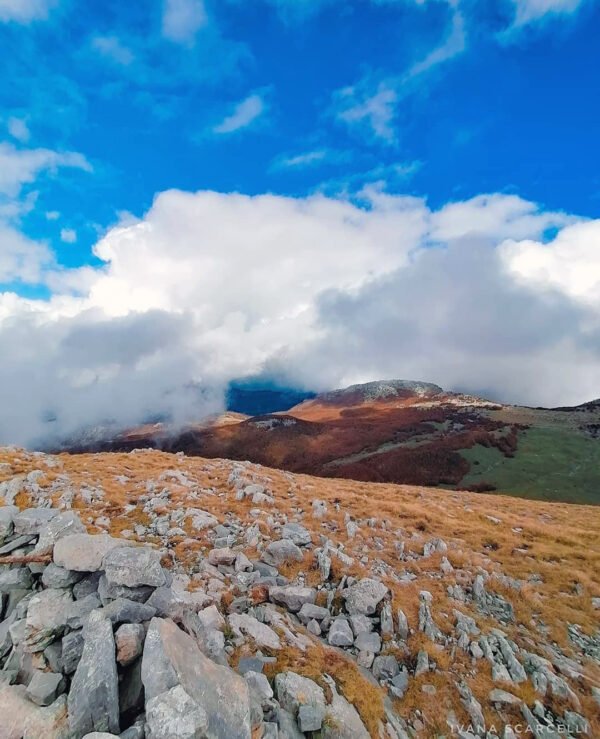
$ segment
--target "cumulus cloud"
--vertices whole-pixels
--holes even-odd
[[[65,243],[74,244],[77,240],[77,233],[74,229],[68,228],[63,228],[60,232],[60,236],[61,240]]]
[[[232,113],[224,118],[224,120],[213,128],[213,132],[217,134],[230,134],[248,127],[266,112],[266,105],[263,97],[259,94],[255,93],[236,104]]]
[[[595,291],[584,266],[597,251],[598,223],[545,211],[519,197],[499,194],[481,196],[432,210],[423,199],[389,194],[376,188],[363,191],[360,202],[318,195],[305,198],[176,191],[161,193],[143,219],[127,221],[109,231],[93,250],[103,267],[60,271],[47,253],[34,259],[31,276],[52,285],[53,296],[47,300],[28,300],[0,292],[0,351],[7,360],[0,364],[0,442],[30,442],[50,432],[70,433],[85,425],[108,423],[124,425],[163,415],[178,421],[194,420],[221,407],[223,387],[234,378],[266,371],[316,389],[388,376],[432,380],[450,388],[479,390],[500,399],[556,405],[587,400],[598,392],[600,307],[588,298]]]
[[[29,128],[25,119],[14,117],[10,117],[7,124],[8,131],[11,136],[21,142],[27,142],[30,137],[30,133]]]
[[[572,14],[580,8],[586,0],[512,0],[515,10],[515,15],[514,26],[522,26],[554,16]]]

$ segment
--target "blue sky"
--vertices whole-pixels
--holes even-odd
[[[140,3],[57,0],[0,0],[0,346],[6,353],[26,336],[53,356],[48,367],[34,352],[14,361],[13,379],[38,362],[54,380],[43,393],[37,376],[27,376],[38,393],[30,419],[46,415],[57,386],[67,405],[81,404],[76,388],[100,387],[96,405],[85,410],[96,421],[116,389],[148,382],[152,390],[136,399],[123,419],[129,422],[155,410],[149,395],[179,399],[168,411],[181,415],[190,397],[154,380],[168,365],[178,388],[210,385],[216,391],[232,378],[261,373],[314,389],[386,376],[413,377],[524,402],[581,402],[597,392],[600,270],[598,210],[600,203],[600,91],[599,60],[600,3],[595,0],[263,0],[150,0]],[[106,354],[86,361],[70,354],[76,334],[83,343],[107,331]],[[482,315],[465,298],[484,284],[493,301]],[[164,319],[180,339],[167,357],[157,341],[169,333]],[[516,305],[526,316],[518,331],[512,316]],[[114,349],[123,343],[137,347],[127,358]],[[423,325],[407,314],[418,308],[429,320]],[[162,327],[155,338],[138,320]],[[412,287],[417,291],[410,305],[401,301]],[[74,411],[70,426],[82,421]]]
[[[464,3],[394,1],[330,2],[283,0],[279,2],[201,2],[178,0],[169,31],[167,10],[160,1],[135,4],[112,2],[76,4],[66,0],[48,4],[47,15],[0,24],[4,71],[0,83],[4,127],[22,120],[30,135],[4,138],[19,147],[75,151],[83,153],[94,172],[65,171],[31,187],[40,191],[36,206],[22,221],[25,233],[50,240],[65,265],[87,262],[98,232],[115,222],[120,211],[141,215],[160,191],[173,188],[301,195],[320,189],[330,192],[359,189],[365,182],[383,179],[391,190],[426,196],[433,206],[482,192],[512,192],[553,208],[594,216],[600,203],[600,143],[597,126],[600,115],[600,77],[597,72],[600,5],[582,2],[575,12],[549,12],[522,26],[514,27],[516,7],[513,2]],[[447,44],[447,57],[411,76],[417,64]],[[390,93],[374,105],[372,117],[358,109],[376,96],[379,88]],[[60,232],[64,228],[77,232],[77,244],[61,245]],[[460,15],[463,30],[452,46],[453,18]],[[47,222],[44,212],[60,212],[58,220]],[[229,117],[230,127],[218,128]]]

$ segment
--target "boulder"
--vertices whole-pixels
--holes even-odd
[[[69,591],[57,589],[48,589],[35,594],[31,598],[28,604],[23,649],[27,652],[41,652],[51,643],[63,633],[67,625],[68,614],[73,602],[72,596]]]
[[[207,734],[215,739],[250,739],[251,734],[249,690],[246,681],[229,668],[214,663],[203,654],[192,637],[180,630],[173,621],[155,618],[150,623],[146,638],[142,660],[142,676],[147,702],[180,684],[192,700],[205,710],[208,720]]]
[[[216,548],[211,550],[208,555],[208,560],[210,564],[214,566],[225,565],[233,565],[236,559],[237,554],[231,549],[227,547],[223,548]]]
[[[205,736],[209,726],[208,717],[205,710],[193,700],[181,686],[177,685],[169,690],[149,700],[146,705],[146,739],[200,739]]]
[[[42,672],[36,670],[27,688],[26,695],[32,702],[39,706],[47,706],[54,702],[64,691],[66,687],[66,681],[62,674],[50,672]]]
[[[26,698],[26,688],[22,685],[12,686],[0,683],[0,738],[5,739],[57,739],[70,739],[70,734],[67,722],[67,712],[65,695],[61,696],[49,707],[39,707]]]
[[[146,621],[150,621],[156,614],[156,609],[148,604],[141,603],[123,598],[118,598],[104,607],[103,612],[106,617],[114,624],[126,623],[133,624],[138,624]]]
[[[115,640],[117,652],[116,658],[118,663],[123,666],[129,665],[138,657],[142,654],[145,635],[145,629],[143,625],[132,623],[123,623],[117,630],[115,634]]]
[[[316,597],[316,591],[314,588],[295,586],[289,586],[281,587],[277,586],[270,588],[269,594],[270,599],[273,603],[284,606],[290,611],[294,613],[300,611],[303,605],[308,603],[314,604]]]
[[[302,550],[289,539],[282,539],[270,543],[266,548],[262,555],[261,559],[266,563],[272,566],[277,567],[286,563],[299,562],[303,561],[303,555]]]
[[[345,589],[342,593],[345,600],[348,613],[353,614],[371,615],[374,614],[378,605],[388,593],[388,588],[382,583],[376,580],[369,578],[364,578],[356,584]]]
[[[22,511],[16,514],[13,519],[14,533],[17,535],[38,535],[44,526],[53,518],[58,515],[58,510],[50,508],[31,508]]]
[[[362,651],[370,652],[376,654],[381,650],[381,638],[377,632],[361,632],[356,638],[354,644],[356,648]]]
[[[13,522],[14,518],[19,512],[18,507],[11,505],[0,507],[0,544],[3,544],[12,534],[14,529]]]
[[[72,732],[77,736],[82,736],[92,731],[105,731],[119,734],[119,702],[118,679],[115,657],[115,645],[111,622],[99,610],[91,613],[84,629],[83,635],[84,641],[83,652],[72,681],[68,698],[69,724]]]
[[[126,541],[114,538],[106,534],[92,535],[80,533],[66,536],[58,540],[55,545],[53,557],[56,564],[70,570],[82,572],[95,572],[102,569],[103,559],[108,552],[116,547],[122,547],[127,545]]]
[[[83,638],[83,634],[80,629],[79,631],[73,631],[63,637],[61,647],[61,662],[63,672],[68,675],[74,673],[80,660],[82,655],[84,642]]]
[[[251,638],[256,644],[260,648],[281,649],[281,643],[279,637],[273,629],[248,614],[233,614],[228,617],[229,624],[234,633],[243,634]]]
[[[294,672],[289,671],[277,674],[275,678],[275,691],[278,700],[282,708],[297,717],[301,705],[308,705],[317,707],[319,709],[325,710],[325,696],[322,688],[313,681]]]
[[[34,553],[40,555],[51,554],[55,543],[60,539],[73,534],[86,534],[86,529],[75,510],[57,514],[40,529],[38,542],[34,549]]]
[[[344,647],[349,647],[353,645],[354,637],[347,619],[338,616],[331,624],[328,635],[328,643],[333,646]]]
[[[16,568],[0,571],[0,593],[7,593],[20,590],[27,590],[31,588],[33,583],[32,579],[31,572],[27,567],[14,567]]]
[[[283,526],[281,534],[282,539],[288,539],[298,546],[304,546],[312,543],[312,536],[309,530],[297,523],[287,523]]]
[[[158,587],[165,585],[166,579],[160,563],[160,555],[155,550],[144,547],[119,547],[110,549],[105,556],[103,562],[107,584],[112,585],[123,585],[129,587],[149,586]]]
[[[42,575],[42,583],[47,588],[68,588],[78,582],[82,577],[82,573],[71,571],[57,565],[52,562],[46,566]]]

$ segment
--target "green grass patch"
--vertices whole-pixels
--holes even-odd
[[[577,430],[540,427],[519,432],[517,452],[513,458],[505,458],[496,448],[487,448],[479,445],[459,452],[471,464],[471,470],[460,483],[461,488],[484,482],[494,485],[499,493],[507,493],[521,497],[552,501],[558,501],[593,504],[600,504],[600,440],[588,437]]]

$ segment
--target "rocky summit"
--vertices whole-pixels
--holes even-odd
[[[536,502],[463,492],[313,478],[247,463],[137,450],[127,454],[48,455],[13,448],[0,450],[0,739],[299,739],[409,739],[450,737],[495,739],[600,737],[600,508]]]

